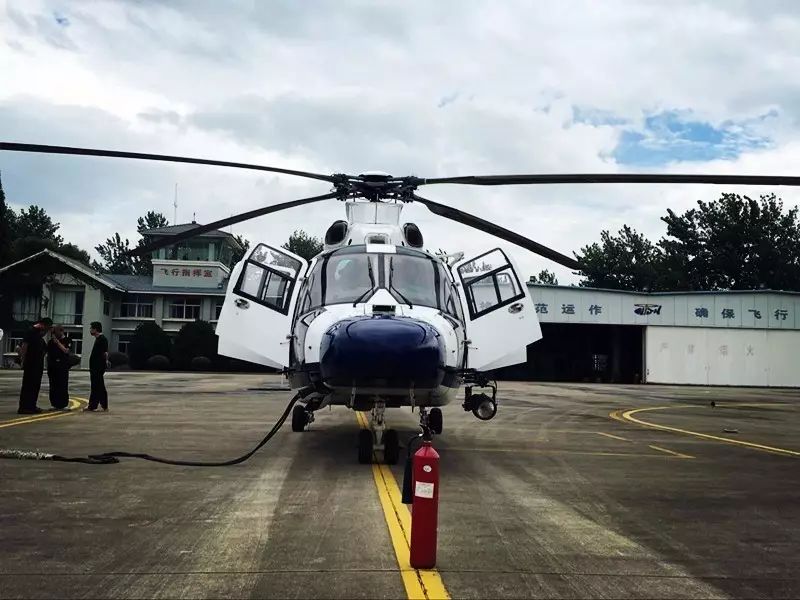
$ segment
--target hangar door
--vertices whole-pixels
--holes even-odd
[[[779,386],[800,387],[800,372],[796,365],[796,350],[800,341],[800,331],[704,328],[647,326],[645,334],[645,349],[646,381],[650,383],[749,386]]]

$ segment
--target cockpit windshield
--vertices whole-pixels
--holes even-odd
[[[447,273],[441,263],[422,253],[402,248],[395,253],[366,253],[362,248],[355,247],[338,250],[318,260],[309,274],[300,302],[300,314],[324,305],[365,302],[380,288],[388,290],[399,304],[437,308],[457,318],[461,316],[460,306]]]
[[[324,267],[324,304],[332,304],[350,302],[356,302],[364,297],[377,286],[376,255],[347,253],[349,254],[333,254],[326,261]]]
[[[433,307],[437,307],[437,293],[436,276],[434,268],[434,261],[425,257],[386,254],[385,259],[388,271],[386,288],[392,293],[403,303]]]

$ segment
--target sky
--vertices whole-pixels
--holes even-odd
[[[182,155],[263,164],[325,173],[378,171],[424,177],[509,173],[650,172],[797,174],[800,149],[800,4],[792,1],[611,0],[593,1],[362,0],[250,1],[153,0],[101,1],[0,0],[0,140]],[[175,183],[178,187],[177,222],[209,222],[254,208],[330,191],[328,184],[285,176],[219,168],[83,157],[49,156],[2,152],[0,173],[9,204],[15,209],[37,203],[59,222],[64,238],[90,251],[116,231],[136,243],[136,217],[155,209],[173,222]],[[500,186],[430,186],[423,194],[518,232],[568,255],[627,223],[655,241],[666,233],[661,217],[670,208],[679,212],[729,191],[756,195],[776,191],[790,207],[800,201],[796,190],[684,185],[605,185]],[[474,255],[498,246],[507,250],[525,277],[547,268],[564,284],[579,280],[568,269],[485,234],[443,219],[414,204],[405,206],[402,219],[419,224],[427,248]],[[342,204],[333,200],[241,223],[231,230],[252,240],[281,245],[296,228],[321,237],[329,224],[345,215]]]

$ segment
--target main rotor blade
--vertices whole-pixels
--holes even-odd
[[[338,193],[334,192],[318,196],[295,200],[253,210],[226,218],[221,220],[197,227],[182,233],[171,236],[131,250],[127,255],[134,256],[140,256],[161,248],[170,246],[213,230],[218,229],[254,218],[287,209],[303,205],[338,197]]]
[[[745,175],[668,174],[643,174],[633,173],[629,174],[609,173],[607,174],[534,174],[469,176],[422,179],[419,185],[442,184],[455,184],[491,186],[500,185],[557,184],[620,183],[687,184],[761,185],[800,186],[800,176]]]
[[[254,170],[278,173],[331,182],[335,181],[333,176],[273,167],[251,164],[198,158],[118,151],[59,146],[6,142],[0,142],[0,150],[24,152],[58,154],[93,156],[184,163],[228,167]]]
[[[522,247],[562,265],[575,270],[582,270],[580,263],[574,259],[560,253],[521,235],[478,217],[451,207],[426,199],[414,194],[413,199],[423,204],[435,214],[458,222],[490,234]]]

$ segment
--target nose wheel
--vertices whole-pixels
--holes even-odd
[[[439,435],[443,432],[443,417],[441,409],[436,407],[430,409],[428,416],[428,425],[433,433]]]
[[[391,465],[397,464],[400,453],[399,435],[395,429],[386,429],[384,420],[385,404],[377,402],[371,412],[368,429],[359,430],[358,445],[358,459],[360,464],[372,464],[375,450],[383,450],[383,463]]]
[[[313,413],[305,408],[304,406],[296,405],[292,411],[292,432],[301,432],[314,420]]]

